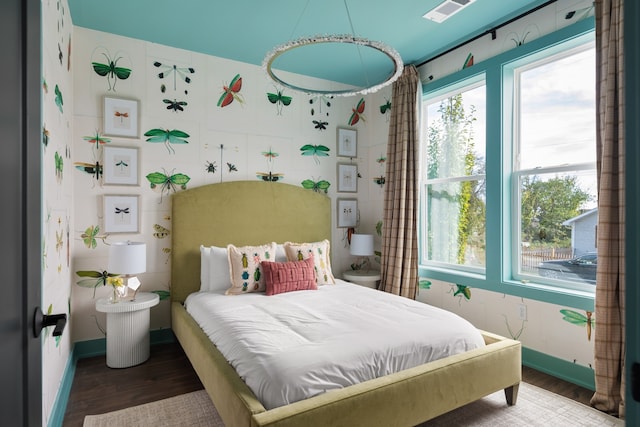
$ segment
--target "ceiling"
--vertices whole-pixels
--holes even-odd
[[[424,14],[440,4],[443,0],[174,0],[68,0],[71,15],[74,25],[252,64],[261,65],[266,54],[276,46],[301,37],[335,34],[348,34],[387,44],[397,51],[405,64],[418,64],[460,43],[528,10],[547,2],[546,0],[477,0],[441,24],[422,18]],[[345,43],[325,43],[292,50],[278,58],[273,68],[357,86],[369,85],[383,80],[393,72],[393,63],[377,51]]]

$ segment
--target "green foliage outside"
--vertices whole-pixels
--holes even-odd
[[[430,219],[428,248],[429,259],[460,264],[465,264],[469,243],[475,244],[484,250],[485,207],[483,199],[484,189],[482,182],[472,181],[451,182],[428,186],[428,199],[430,203],[430,217],[441,219],[438,225]],[[475,156],[473,128],[475,108],[471,107],[470,111],[465,111],[462,94],[457,94],[441,102],[438,111],[442,116],[428,128],[426,153],[427,159],[427,175],[429,179],[467,176],[484,173],[484,163]],[[444,228],[449,228],[450,237],[445,239],[433,236],[435,226],[440,231]]]
[[[537,176],[527,176],[522,178],[521,189],[521,219],[522,241],[537,246],[571,247],[571,228],[563,225],[563,222],[581,214],[580,208],[590,199],[590,195],[579,187],[576,176],[557,177],[543,181]]]

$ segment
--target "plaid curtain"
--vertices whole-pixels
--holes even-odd
[[[387,151],[385,192],[384,201],[380,289],[393,294],[415,299],[418,287],[418,253],[417,230],[418,193],[419,114],[420,81],[418,72],[414,65],[407,65],[400,78],[393,84],[392,97],[392,104]]]
[[[623,0],[597,0],[595,4],[596,34],[597,156],[598,188],[598,261],[596,281],[595,314],[595,379],[596,391],[590,403],[598,409],[624,418],[624,409],[625,309],[625,238],[625,170],[624,105]]]

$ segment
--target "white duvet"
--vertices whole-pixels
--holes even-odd
[[[321,286],[318,290],[293,292],[267,296],[262,293],[228,296],[221,293],[201,292],[190,295],[185,302],[186,308],[266,408],[270,409],[305,399],[330,390],[338,389],[435,360],[483,346],[484,342],[479,331],[464,319],[450,312],[423,303],[337,280],[339,284]]]

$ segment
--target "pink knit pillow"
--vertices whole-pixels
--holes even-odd
[[[263,271],[266,289],[266,296],[274,295],[280,293],[302,290],[317,290],[316,277],[313,257],[300,261],[278,262],[262,262],[261,265]]]

